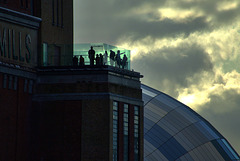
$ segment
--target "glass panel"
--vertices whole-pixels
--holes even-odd
[[[161,102],[162,102],[172,108],[176,108],[176,107],[181,105],[179,102],[170,97],[166,95],[159,95],[161,96],[157,96],[156,99],[160,101]]]
[[[48,43],[43,43],[43,66],[47,66],[48,64],[48,51],[47,48],[48,50],[47,44]]]
[[[209,139],[214,139],[212,138],[216,139],[220,137],[208,126],[202,121],[200,122],[199,122],[201,126],[203,126],[212,137]]]
[[[118,151],[118,145],[117,147],[118,143],[117,145],[118,141],[118,102],[114,101],[113,104],[113,161],[117,161]]]
[[[147,90],[147,89],[142,88],[142,93],[143,93],[152,97],[158,96],[157,95],[157,94]]]
[[[220,140],[221,139],[217,140],[220,145],[223,149],[226,154],[227,152],[228,157],[232,158],[230,159],[234,159],[234,158],[232,154],[222,141],[222,139]]]
[[[91,43],[87,44],[74,44],[74,54],[72,54],[78,58],[81,56],[84,58],[85,64],[86,65],[90,65],[90,60],[88,56],[88,52],[92,45],[94,52],[95,50],[95,56],[96,58],[101,55],[102,59],[103,65],[108,65],[121,68],[130,70],[130,62],[131,64],[130,57],[130,50],[125,49],[110,45],[102,43]],[[97,62],[93,64],[95,64],[98,62],[96,61]]]
[[[123,142],[124,146],[123,144],[124,150],[124,157],[123,155],[124,161],[128,161],[128,150],[129,152],[128,147],[128,134],[129,136],[128,131],[128,127],[129,129],[128,125],[129,121],[128,120],[128,114],[129,116],[128,112],[129,112],[128,104],[124,104],[124,108],[123,121],[123,126],[124,124],[123,129],[123,134],[124,134],[123,138],[124,140]]]
[[[229,150],[233,155],[235,159],[239,159],[239,158],[232,148],[231,148],[225,139],[222,139],[223,142]]]

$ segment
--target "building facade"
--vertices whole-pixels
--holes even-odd
[[[0,121],[0,160],[8,161],[59,161],[80,160],[84,161],[129,160],[143,160],[143,121],[142,99],[140,78],[142,77],[139,73],[113,66],[103,65],[95,65],[73,66],[73,13],[68,11],[73,11],[73,4],[72,0],[18,0],[11,1],[5,0],[0,2],[0,110],[1,114]]]
[[[100,68],[86,66],[84,67],[78,67],[74,69],[56,68],[43,68],[38,70],[37,93],[33,96],[34,112],[34,126],[39,130],[33,135],[37,137],[35,145],[39,145],[35,150],[38,154],[36,159],[51,160],[73,160],[91,161],[119,160],[142,160],[143,156],[143,125],[142,121],[143,115],[140,83],[139,78],[141,77],[139,73],[134,72],[109,66],[103,66]]]

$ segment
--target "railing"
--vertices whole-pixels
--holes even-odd
[[[130,60],[130,50],[128,50],[110,45],[101,43],[95,43],[89,44],[91,43],[87,44],[79,44],[69,45],[53,44],[55,45],[43,44],[42,46],[42,50],[40,66],[83,66],[90,65],[92,66],[107,65],[116,67],[130,70],[131,61]],[[89,55],[88,53],[91,47],[92,46],[95,53],[94,57],[91,58],[92,59],[92,63],[90,63],[90,59]]]

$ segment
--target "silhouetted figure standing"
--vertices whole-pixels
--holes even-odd
[[[120,69],[121,61],[120,54],[120,50],[117,51],[116,60],[117,64]]]
[[[125,54],[124,55],[122,62],[122,69],[124,69],[126,65],[127,61],[127,58]]]
[[[100,65],[103,65],[103,56],[100,52]]]
[[[98,54],[96,54],[96,65],[100,65],[100,58]]]
[[[73,66],[77,66],[78,64],[78,59],[75,55],[72,60],[73,62]]]
[[[104,65],[107,65],[108,55],[107,51],[105,51],[104,56]]]
[[[115,52],[111,50],[110,51],[110,63],[112,67],[114,64],[115,56]]]
[[[83,56],[81,54],[79,64],[80,66],[84,66],[85,65]]]
[[[88,54],[90,61],[90,65],[93,66],[94,64],[95,54],[95,50],[94,52],[92,45],[91,48],[88,52]]]

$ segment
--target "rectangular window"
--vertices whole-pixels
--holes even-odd
[[[138,161],[139,159],[139,108],[138,106],[134,106],[134,161]]]
[[[47,43],[43,43],[43,66],[47,66],[48,62],[48,44]]]
[[[124,104],[124,108],[123,119],[123,135],[124,143],[123,141],[124,146],[123,144],[124,148],[124,157],[123,155],[124,161],[128,161],[128,151],[129,151],[128,147],[129,137],[128,139],[129,133],[129,129],[128,125],[129,121],[129,111],[128,104]]]
[[[114,101],[113,104],[113,161],[117,161],[118,155],[118,102]]]
[[[9,77],[8,89],[12,89],[13,82],[13,78],[14,77],[10,76]]]
[[[3,88],[7,88],[7,76],[8,75],[4,74],[3,79]]]

